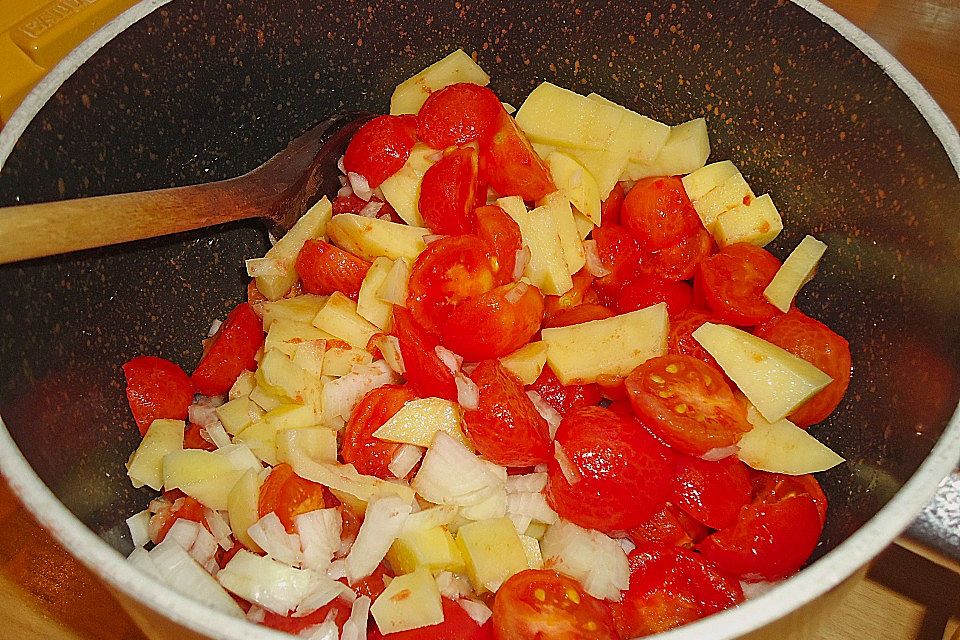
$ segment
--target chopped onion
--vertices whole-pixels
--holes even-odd
[[[538,492],[525,492],[521,493],[507,494],[507,513],[520,515],[529,517],[539,522],[550,524],[557,522],[558,516],[554,510],[550,507],[542,493]]]
[[[341,174],[346,174],[345,163],[345,155],[340,155],[337,162],[337,167]]]
[[[533,520],[531,517],[524,515],[509,513],[506,516],[510,519],[519,535],[523,535],[529,528]]]
[[[393,335],[382,333],[377,333],[373,339],[373,344],[380,350],[384,360],[392,370],[401,375],[405,373],[405,367],[400,349],[398,338]]]
[[[296,636],[306,640],[339,640],[339,629],[335,621],[332,616],[335,616],[335,611],[332,610],[327,620],[320,624],[309,627],[299,632]]]
[[[732,445],[727,447],[711,449],[699,457],[706,461],[718,461],[737,454],[740,451],[739,446],[735,445]]]
[[[367,640],[367,627],[369,612],[371,601],[368,596],[361,596],[354,601],[352,606],[350,615],[348,619],[345,623],[341,632],[340,640]]]
[[[603,277],[612,273],[603,263],[600,257],[595,240],[586,240],[582,242],[585,255],[585,266],[588,273],[593,276],[598,278]]]
[[[377,215],[385,203],[382,202],[371,200],[357,213],[361,216],[373,218],[378,216]]]
[[[286,266],[281,259],[262,257],[244,260],[247,274],[250,278],[263,277],[281,276],[286,274],[287,270]]]
[[[355,542],[345,559],[348,582],[352,585],[371,574],[382,561],[393,542],[399,535],[405,520],[413,510],[411,504],[394,495],[390,495],[373,499],[369,502]]]
[[[137,547],[127,558],[128,562],[142,571],[160,582],[165,582],[159,570],[153,561],[149,553],[142,547]]]
[[[366,393],[387,384],[392,384],[399,381],[397,374],[382,360],[378,360],[368,365],[354,366],[350,373],[328,382],[323,386],[322,399],[325,417],[341,417],[346,420],[351,416],[355,407]]]
[[[269,557],[262,557],[244,549],[239,551],[217,575],[217,579],[222,587],[242,598],[280,615],[286,615],[297,607],[308,594],[313,584],[311,571],[289,567]]]
[[[575,466],[558,441],[554,441],[555,449],[555,456],[559,464],[562,473],[569,484],[573,485],[580,481],[581,477]]]
[[[777,586],[778,583],[772,582],[752,582],[740,581],[740,583],[744,596],[747,600],[761,596],[772,589]]]
[[[443,157],[443,151],[439,150],[427,155],[426,158],[429,162],[434,163],[442,159]]]
[[[211,323],[210,328],[209,326],[207,337],[213,337],[219,330],[222,324],[222,321],[218,319],[214,319]]]
[[[459,371],[463,361],[463,357],[448,349],[442,346],[438,345],[435,348],[435,352],[438,357],[451,372],[455,374]]]
[[[259,472],[263,468],[260,461],[253,452],[248,445],[240,443],[226,445],[218,449],[216,453],[227,458],[235,469],[240,470],[254,469]]]
[[[188,407],[188,418],[189,422],[204,427],[217,421],[218,417],[215,409],[223,404],[223,398],[219,396],[201,396]]]
[[[528,246],[524,245],[522,248],[516,251],[514,270],[512,275],[514,281],[519,281],[530,262],[532,254]]]
[[[506,469],[480,458],[451,436],[441,431],[436,433],[433,442],[424,457],[419,470],[411,484],[412,488],[429,502],[464,507],[478,505],[493,495],[501,492],[505,495]]]
[[[547,529],[541,543],[542,555],[546,564],[578,580],[589,594],[597,598],[611,600],[619,600],[622,591],[629,587],[630,570],[627,556],[617,541],[597,531],[582,528],[566,521],[561,520]]]
[[[457,391],[457,401],[464,410],[471,411],[476,410],[479,405],[479,388],[470,378],[461,372],[457,372],[454,378]]]
[[[439,234],[429,234],[422,237],[423,242],[427,245],[431,244],[448,236]]]
[[[540,492],[547,486],[548,474],[544,472],[537,472],[528,474],[507,476],[506,487],[508,494],[513,493]]]
[[[341,546],[342,516],[339,510],[335,508],[331,508],[307,512],[294,517],[294,528],[299,536],[302,549],[301,567],[324,573],[329,567],[335,553]]]
[[[347,178],[353,191],[356,196],[365,201],[369,201],[373,195],[373,191],[365,177],[357,173],[351,172],[347,172]]]
[[[230,436],[225,430],[222,424],[218,419],[213,422],[201,427],[201,436],[206,440],[219,448],[227,447],[232,444]]]
[[[337,193],[337,197],[348,198],[353,194],[353,190],[349,185],[348,181],[345,177],[341,177],[341,181],[342,185]]]
[[[617,540],[624,552],[629,555],[637,546],[628,538],[624,538],[617,539]]]
[[[447,571],[441,571],[436,575],[436,580],[440,593],[447,598],[455,600],[465,596],[474,594],[467,576]]]
[[[462,598],[457,602],[469,616],[475,621],[478,626],[483,626],[492,616],[492,611],[484,604],[478,601]]]
[[[335,580],[346,578],[346,564],[343,558],[332,561],[326,572],[327,576]]]
[[[256,624],[262,623],[265,619],[267,610],[255,604],[251,605],[246,615],[247,620]]]
[[[206,571],[183,549],[173,539],[165,540],[150,550],[149,555],[163,582],[182,594],[222,612],[242,618],[244,613],[237,603],[223,588],[214,577]]]
[[[419,531],[423,531],[447,524],[453,521],[458,512],[458,507],[447,505],[441,505],[421,510],[410,514],[405,521],[401,533],[402,534]]]
[[[501,484],[493,489],[483,500],[478,503],[461,507],[460,511],[460,515],[469,520],[486,520],[505,516],[507,512],[507,495],[505,490],[505,486]]]
[[[353,590],[340,582],[322,574],[314,573],[311,577],[313,581],[310,591],[300,603],[291,615],[293,617],[302,617],[307,616],[341,596],[352,599],[354,595]]]
[[[144,510],[126,519],[126,521],[131,537],[133,543],[135,547],[142,547],[152,539],[149,532],[150,513],[148,510]]]
[[[199,523],[179,517],[170,528],[165,538],[173,541],[186,551],[189,555],[209,573],[215,574],[219,568],[215,558],[218,544],[213,535]]]
[[[247,533],[269,556],[278,561],[289,566],[299,566],[302,560],[301,542],[298,534],[288,534],[283,524],[275,512],[270,512],[248,528]]]
[[[228,550],[233,547],[232,531],[228,522],[220,512],[204,507],[204,519],[211,533],[217,541],[221,548]]]
[[[529,390],[525,392],[538,412],[548,424],[549,434],[551,440],[554,438],[558,427],[562,419],[561,415],[558,411],[545,401],[539,393],[533,390]]]
[[[389,471],[396,477],[400,479],[405,478],[413,469],[420,460],[423,454],[423,448],[409,444],[402,444],[395,452],[388,466]]]

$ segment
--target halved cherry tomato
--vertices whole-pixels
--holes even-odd
[[[626,195],[621,215],[622,224],[636,237],[642,247],[647,251],[658,251],[677,244],[684,239],[695,234],[702,224],[687,195],[679,177],[650,177],[638,181]]]
[[[606,603],[586,593],[576,580],[551,570],[528,569],[515,574],[506,580],[497,592],[493,607],[494,638],[502,640],[619,640],[610,609]]]
[[[607,532],[632,528],[640,524],[662,508],[669,498],[672,490],[674,474],[674,462],[672,452],[658,442],[635,421],[626,419],[600,407],[586,407],[568,413],[561,422],[555,435],[555,443],[560,445],[579,479],[572,484],[567,479],[556,457],[552,455],[548,463],[548,482],[546,493],[549,502],[559,515],[581,526]]]
[[[651,543],[682,547],[691,549],[711,532],[709,528],[702,524],[674,505],[668,503],[663,509],[643,523],[627,532],[631,541],[638,545],[645,543]]]
[[[373,433],[402,408],[408,402],[418,398],[408,387],[395,385],[386,385],[369,392],[361,399],[344,428],[341,449],[341,456],[344,462],[353,464],[361,474],[371,475],[386,479],[395,478],[388,466],[400,445],[373,437]]]
[[[730,457],[717,461],[707,461],[690,456],[680,456],[678,459],[676,488],[674,496],[674,503],[701,523],[715,529],[720,529],[731,525],[735,522],[740,511],[751,499],[751,488],[750,473],[746,466],[734,457]]]
[[[393,333],[397,336],[405,369],[404,376],[419,397],[438,397],[456,402],[458,395],[453,373],[436,353],[436,347],[440,345],[437,338],[417,323],[410,311],[398,305],[393,306]]]
[[[751,477],[752,495],[759,495],[773,496],[781,498],[791,495],[809,495],[816,505],[821,523],[825,523],[828,505],[827,498],[815,476],[810,474],[795,476],[751,470]]]
[[[427,226],[437,234],[471,234],[475,232],[476,223],[473,213],[480,188],[478,177],[478,156],[475,147],[463,147],[449,153],[428,168],[421,181],[418,203],[419,210]]]
[[[625,192],[622,184],[617,182],[606,199],[602,201],[601,208],[601,224],[607,225],[612,224],[620,224],[622,207],[625,199]]]
[[[371,188],[377,188],[387,178],[394,174],[405,164],[416,141],[416,116],[401,116],[385,115],[374,118],[359,128],[350,141],[345,152],[344,161],[344,170],[364,176]]]
[[[562,385],[550,367],[545,365],[540,375],[534,383],[527,387],[531,390],[537,392],[544,400],[560,414],[565,415],[574,410],[584,407],[598,405],[601,399],[601,393],[599,387],[595,384],[582,384]]]
[[[655,434],[673,447],[694,456],[701,456],[712,449],[728,447],[735,444],[751,427],[746,418],[746,408],[736,397],[720,371],[691,356],[669,354],[647,360],[633,371],[626,380],[626,385],[634,411]]]
[[[726,575],[701,555],[679,547],[647,543],[639,545],[629,556],[631,571],[629,588],[623,595],[620,602],[610,605],[618,631],[625,638],[643,636],[668,630],[731,607],[743,601],[743,593],[739,583],[735,578]]]
[[[785,314],[775,316],[755,329],[754,334],[809,362],[833,378],[833,382],[791,413],[789,419],[804,428],[824,420],[840,403],[849,385],[852,365],[849,342],[820,322],[804,314],[794,307]]]
[[[597,320],[607,319],[616,315],[613,311],[604,306],[596,304],[582,304],[577,306],[562,310],[555,313],[542,324],[544,328],[562,327]]]
[[[261,321],[249,303],[242,303],[231,311],[210,342],[210,346],[201,359],[191,378],[200,393],[210,396],[220,395],[228,391],[242,372],[246,370],[253,370],[257,367],[256,353],[262,347],[265,337]]]
[[[418,322],[432,332],[438,334],[454,309],[466,300],[480,295],[494,288],[496,277],[487,252],[487,248],[481,240],[474,236],[465,235],[442,238],[431,243],[417,258],[412,267],[408,285],[408,307]]]
[[[453,311],[442,327],[442,343],[471,362],[504,356],[523,346],[539,331],[543,315],[543,297],[538,288],[520,282],[503,285],[466,301]]]
[[[216,445],[206,440],[201,434],[201,426],[197,423],[190,423],[184,431],[183,449],[199,449],[209,451],[213,451],[217,449]]]
[[[687,280],[694,277],[702,261],[711,255],[713,248],[713,239],[707,230],[701,226],[695,233],[684,238],[676,244],[645,255],[641,261],[640,268],[641,273],[669,280]]]
[[[126,394],[131,411],[141,434],[145,434],[155,419],[165,419],[182,420],[186,418],[195,393],[194,385],[189,376],[176,364],[162,358],[151,356],[138,356],[125,363],[122,367],[126,381]]]
[[[369,202],[364,200],[352,192],[349,196],[337,196],[332,202],[332,214],[337,215],[343,213],[356,213],[363,209]]]
[[[471,375],[471,379],[479,388],[479,399],[477,409],[464,411],[464,420],[467,433],[480,453],[485,457],[497,464],[516,467],[533,466],[547,461],[551,456],[548,425],[526,394],[522,384],[495,359],[481,361]]]
[[[668,315],[672,318],[692,305],[693,297],[692,287],[685,282],[639,275],[624,286],[616,295],[617,308],[620,313],[625,313],[646,308],[661,302],[666,302]]]
[[[156,544],[161,543],[177,519],[184,519],[203,524],[206,528],[204,507],[201,503],[192,497],[184,495],[181,491],[164,493],[164,498],[170,502],[170,507],[161,509],[151,516],[149,529],[153,534],[150,539]]]
[[[429,96],[420,109],[417,116],[417,136],[426,144],[435,149],[443,149],[455,145],[461,145],[475,141],[489,134],[496,125],[499,114],[504,108],[494,92],[485,87],[469,83],[455,83],[434,92]]]
[[[310,239],[305,242],[296,259],[295,267],[305,290],[310,294],[325,295],[339,291],[356,301],[362,284],[371,264],[356,256],[322,240]]]
[[[477,207],[475,211],[477,230],[477,236],[485,243],[492,258],[492,265],[498,285],[506,284],[515,280],[514,273],[518,251],[522,249],[522,239],[519,226],[503,209],[495,205]]]
[[[259,490],[258,513],[261,518],[272,512],[276,514],[288,532],[292,533],[295,529],[294,520],[298,515],[325,508],[324,490],[322,485],[301,477],[295,473],[292,467],[286,463],[280,463],[273,468]]]
[[[501,107],[490,134],[480,140],[480,178],[502,196],[519,196],[527,201],[535,201],[556,190],[547,168],[533,149],[526,137],[506,111]]]
[[[708,305],[720,321],[737,326],[750,326],[759,324],[780,312],[763,296],[763,292],[780,267],[780,261],[766,250],[750,244],[738,243],[727,246],[702,261],[697,277]]]
[[[620,225],[612,224],[595,228],[592,233],[601,262],[612,273],[596,280],[595,285],[599,291],[604,289],[607,295],[611,296],[621,287],[635,276],[638,271],[642,254],[638,242],[626,228]]]
[[[308,628],[319,625],[325,622],[329,615],[333,612],[333,619],[338,628],[342,628],[349,618],[352,609],[351,605],[338,598],[305,616],[296,617],[280,615],[266,610],[262,624],[266,627],[286,632],[295,635]]]
[[[382,635],[375,628],[368,633],[370,640],[493,640],[493,624],[488,620],[482,627],[476,623],[456,601],[443,597],[441,601],[444,619],[441,623],[406,631]]]
[[[586,269],[582,269],[572,276],[573,287],[561,296],[551,295],[545,296],[545,315],[548,319],[555,314],[572,308],[582,304],[593,304],[598,303],[598,296],[592,287],[594,278]]]
[[[696,308],[690,308],[670,317],[670,330],[668,335],[667,346],[668,353],[680,355],[687,355],[698,359],[718,370],[720,369],[715,359],[692,337],[692,333],[705,323],[714,321],[712,314],[707,311]]]
[[[809,558],[816,546],[823,528],[823,522],[817,502],[805,489],[801,483],[788,484],[781,481],[769,482],[764,481],[755,486],[751,503],[742,509],[735,524],[716,532],[700,542],[698,549],[722,570],[747,581],[775,581],[786,577],[797,571]]]

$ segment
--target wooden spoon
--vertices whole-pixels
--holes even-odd
[[[241,176],[217,182],[165,189],[0,208],[0,264],[154,237],[252,218],[264,219],[276,236],[288,231],[302,214],[323,195],[333,195],[339,188],[337,162],[354,132],[373,116],[358,112],[334,115],[316,124],[261,166]]]

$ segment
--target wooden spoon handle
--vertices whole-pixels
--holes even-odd
[[[5,208],[0,208],[0,264],[84,249],[155,237],[263,215],[261,206],[252,206],[232,179],[220,182],[134,193],[102,196]]]

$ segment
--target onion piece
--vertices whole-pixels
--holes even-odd
[[[597,531],[582,528],[572,523],[561,520],[548,528],[541,542],[542,555],[545,563],[579,581],[590,595],[600,599],[619,600],[622,591],[629,587],[630,569],[626,554],[617,541]]]
[[[435,348],[435,352],[438,357],[447,367],[455,375],[460,369],[464,360],[462,356],[438,344]]]
[[[521,249],[517,250],[515,256],[515,262],[512,280],[519,281],[530,262],[532,254],[528,246],[524,245]]]
[[[219,420],[215,421],[202,427],[200,432],[202,437],[209,442],[220,448],[226,447],[232,444],[231,438],[224,428],[222,424]]]
[[[242,598],[280,615],[286,615],[297,607],[308,594],[313,584],[311,571],[287,566],[268,557],[262,557],[244,549],[239,551],[217,575],[217,579],[222,587]]]
[[[226,518],[218,511],[204,507],[204,519],[208,528],[223,550],[229,550],[233,545],[232,530]]]
[[[184,550],[175,541],[166,539],[150,551],[149,555],[163,582],[176,591],[197,601],[223,612],[240,618],[244,617],[244,613],[237,603],[223,588],[215,578],[206,571]]]
[[[422,531],[449,524],[457,516],[458,508],[454,506],[446,505],[441,505],[421,510],[410,514],[404,523],[401,534]]]
[[[207,337],[213,337],[219,330],[222,324],[222,321],[218,319],[214,319],[211,323],[210,328],[209,326]]]
[[[170,539],[182,548],[201,566],[210,574],[215,574],[219,568],[215,558],[215,554],[218,547],[218,543],[211,533],[199,523],[179,517],[170,528],[164,540]]]
[[[348,582],[352,585],[371,574],[383,560],[392,543],[399,535],[405,520],[413,510],[411,504],[394,495],[390,495],[373,499],[369,502],[355,542],[345,559]]]
[[[636,549],[636,545],[628,538],[624,537],[625,538],[618,538],[617,540],[624,552],[628,555],[635,549]]]
[[[262,623],[266,617],[267,610],[255,604],[251,605],[246,615],[247,620],[256,624]]]
[[[515,493],[540,492],[546,487],[548,479],[548,474],[544,472],[536,472],[527,474],[508,476],[506,483],[506,487],[508,494]]]
[[[348,198],[353,195],[353,189],[349,186],[349,182],[345,177],[341,177],[341,181],[342,185],[337,193],[337,197]]]
[[[270,557],[288,566],[295,566],[300,565],[302,559],[301,542],[298,534],[288,534],[283,524],[275,512],[270,512],[248,528],[247,533]]]
[[[612,273],[603,263],[598,251],[595,240],[584,240],[582,243],[585,255],[585,267],[588,273],[593,276],[598,278],[603,277]]]
[[[540,394],[533,390],[529,390],[525,392],[538,412],[544,419],[548,425],[550,439],[553,440],[562,418],[561,414],[557,410],[544,400]]]
[[[354,601],[352,606],[350,615],[348,619],[345,623],[341,632],[340,640],[367,640],[367,625],[371,601],[368,596],[361,596]]]
[[[775,582],[752,582],[740,581],[740,583],[745,599],[749,600],[760,596],[771,590],[779,584]]]
[[[334,619],[335,611],[331,611],[327,619],[321,624],[312,626],[298,633],[297,637],[306,640],[339,640],[339,629]]]
[[[370,186],[366,178],[360,174],[353,172],[347,172],[347,178],[353,191],[356,196],[365,201],[369,201],[373,195],[373,191]]]
[[[552,524],[558,521],[559,517],[555,511],[550,507],[542,493],[538,492],[525,492],[521,493],[507,494],[507,513],[530,517],[534,520],[540,522],[547,524]]]
[[[331,508],[312,511],[294,516],[294,527],[299,537],[302,550],[302,556],[301,567],[323,573],[328,570],[336,552],[340,548],[342,527],[342,516],[339,510],[335,508]]]
[[[441,571],[436,575],[436,580],[440,593],[444,596],[450,599],[456,600],[464,596],[471,595],[474,593],[468,578],[464,575],[447,571]]]
[[[397,449],[388,465],[388,469],[396,478],[401,479],[405,478],[413,469],[420,460],[423,454],[424,449],[416,445],[406,444],[402,444]]]
[[[491,609],[481,602],[464,598],[457,601],[461,607],[476,623],[478,626],[482,626],[493,616]]]
[[[529,528],[533,521],[531,517],[524,515],[512,513],[508,513],[507,516],[511,521],[518,535],[523,535]]]
[[[218,417],[215,409],[223,404],[223,398],[219,396],[201,396],[188,407],[188,419],[190,423],[204,427],[218,421]]]
[[[454,378],[457,391],[457,401],[464,410],[471,411],[476,410],[479,405],[479,388],[469,377],[458,371]]]
[[[132,565],[161,583],[165,582],[159,570],[153,561],[149,553],[142,547],[138,547],[127,557],[127,561]]]
[[[502,493],[505,497],[506,469],[480,458],[451,436],[439,430],[434,437],[433,442],[424,457],[419,470],[410,486],[425,499],[435,504],[450,505],[465,507],[478,505],[494,494]]]
[[[345,156],[341,154],[337,161],[337,167],[340,173],[345,175],[347,173],[345,167]]]
[[[322,399],[325,417],[328,421],[332,417],[339,417],[345,420],[349,419],[355,407],[366,393],[387,384],[393,384],[399,381],[397,374],[382,360],[378,360],[368,365],[355,366],[350,373],[328,382],[323,386]]]
[[[581,476],[573,463],[559,442],[554,441],[555,449],[555,456],[559,464],[562,473],[569,484],[573,485],[581,480]]]
[[[511,304],[517,304],[523,297],[530,287],[527,283],[521,282],[517,282],[503,295],[506,301]]]
[[[360,216],[373,218],[378,216],[377,215],[385,203],[373,200],[372,200],[362,207],[358,213]]]
[[[431,244],[448,236],[439,234],[429,234],[422,237],[422,241],[427,245]]]
[[[274,258],[260,257],[262,258],[254,258],[245,260],[245,266],[247,275],[252,278],[259,277],[283,276],[286,272],[286,266],[281,260]]]
[[[291,617],[303,617],[309,615],[324,606],[328,604],[338,597],[342,597],[351,599],[356,596],[351,589],[342,583],[325,575],[315,573],[311,575],[313,583],[309,592],[292,613]]]
[[[149,529],[150,515],[150,511],[144,510],[126,519],[126,523],[128,527],[134,547],[142,547],[151,540]]]
[[[737,454],[740,449],[738,445],[731,445],[731,446],[720,448],[714,448],[704,453],[700,458],[706,461],[718,461]]]

